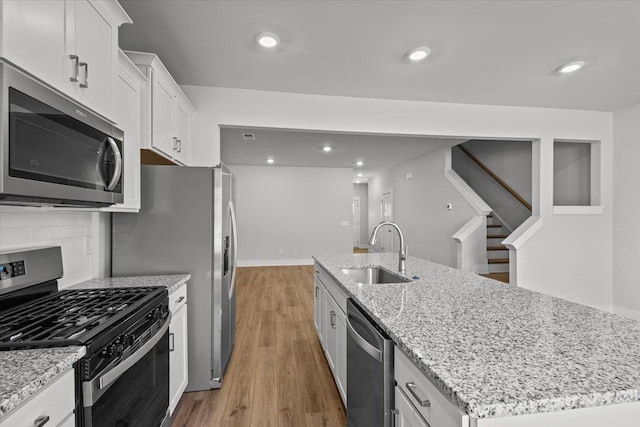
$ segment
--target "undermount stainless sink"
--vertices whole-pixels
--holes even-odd
[[[363,284],[378,284],[401,283],[411,282],[411,280],[405,277],[398,275],[380,267],[372,266],[374,267],[348,268],[342,268],[341,272],[352,278],[355,282]]]

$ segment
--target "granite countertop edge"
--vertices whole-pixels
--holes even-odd
[[[73,285],[67,289],[89,289],[141,287],[163,287],[167,288],[169,294],[174,292],[191,279],[191,275],[186,273],[181,274],[153,275],[128,276],[105,278],[100,278],[92,279]]]
[[[400,349],[443,394],[460,409],[473,418],[493,418],[577,409],[624,403],[640,402],[640,386],[636,389],[621,390],[603,393],[597,392],[564,396],[560,398],[536,399],[515,402],[487,403],[474,402],[460,395],[452,386],[442,379],[440,374],[425,360],[412,349],[394,329],[390,328],[356,296],[344,282],[356,287],[357,283],[342,273],[339,278],[333,271],[337,272],[341,268],[354,268],[378,266],[386,267],[390,270],[388,263],[372,262],[368,258],[357,255],[347,254],[342,256],[336,255],[313,255],[312,258],[321,265],[331,278],[346,292],[348,296],[356,299],[367,313],[391,338]],[[473,274],[413,257],[409,257],[408,262],[434,264],[450,271],[464,275]],[[325,265],[328,257],[342,259],[339,266],[335,265]],[[413,278],[412,285],[428,284],[428,278]],[[480,281],[488,281],[494,284],[494,280],[477,275],[473,275]]]
[[[86,348],[81,346],[20,350],[0,352],[0,419],[7,415],[64,373],[73,368],[73,364],[86,354]]]

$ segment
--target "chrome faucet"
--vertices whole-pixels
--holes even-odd
[[[402,274],[405,274],[406,266],[406,248],[404,244],[404,239],[403,234],[400,228],[396,223],[389,221],[383,221],[378,224],[373,230],[371,236],[369,240],[369,245],[375,245],[377,234],[380,228],[386,225],[388,225],[396,229],[399,235],[400,240],[399,261],[398,271]]]

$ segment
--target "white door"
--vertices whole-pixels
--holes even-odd
[[[352,220],[353,228],[353,247],[360,247],[360,198],[354,196],[352,206],[352,212],[353,216]]]
[[[382,194],[381,203],[381,215],[382,221],[393,221],[393,195],[391,190],[390,190]],[[383,236],[380,236],[381,246],[381,252],[392,252],[394,245],[394,238],[393,229],[388,226],[381,230]]]

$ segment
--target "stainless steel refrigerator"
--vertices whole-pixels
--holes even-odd
[[[112,276],[190,273],[192,278],[187,285],[188,299],[188,358],[189,379],[187,391],[205,390],[220,387],[235,341],[236,298],[234,290],[236,270],[237,238],[234,205],[235,188],[234,177],[224,165],[215,168],[142,165],[141,170],[141,209],[139,213],[113,213],[112,218]]]

